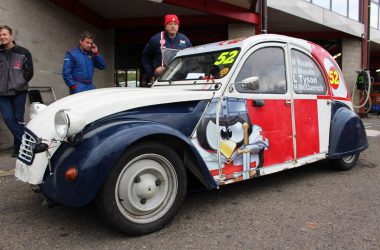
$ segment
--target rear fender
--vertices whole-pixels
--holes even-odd
[[[333,108],[331,124],[330,135],[329,149],[328,158],[333,159],[340,158],[351,155],[359,153],[364,150],[368,147],[368,143],[365,128],[361,119],[350,109],[344,104],[339,102],[335,102]]]

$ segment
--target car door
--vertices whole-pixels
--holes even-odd
[[[295,157],[294,139],[293,135],[294,125],[292,113],[293,105],[292,96],[288,84],[290,77],[287,73],[287,45],[284,43],[277,43],[273,42],[256,45],[245,54],[231,80],[231,85],[226,89],[225,98],[236,98],[244,100],[249,119],[250,133],[246,148],[252,143],[250,137],[259,137],[261,141],[265,142],[265,146],[261,146],[258,154],[259,160],[256,166],[261,170],[256,172],[258,175],[278,171],[268,166],[280,165],[284,168],[293,166]],[[251,158],[256,155],[251,154]]]
[[[318,63],[310,53],[296,46],[290,46],[290,54],[292,81],[292,93],[294,101],[295,141],[297,164],[303,164],[310,161],[309,157],[324,157],[328,150],[328,143],[330,127],[331,107],[331,95],[326,83],[322,70]]]

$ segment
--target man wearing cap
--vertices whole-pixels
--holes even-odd
[[[165,31],[160,32],[151,37],[149,41],[146,45],[142,53],[142,65],[147,76],[148,81],[153,81],[162,73],[165,68],[165,64],[162,57],[162,53],[165,48],[177,49],[180,50],[192,46],[190,40],[183,34],[178,32],[180,22],[177,16],[173,14],[169,14],[165,16],[164,25]]]

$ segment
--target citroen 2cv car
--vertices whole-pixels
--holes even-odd
[[[41,193],[53,201],[68,206],[82,206],[95,199],[100,213],[106,221],[123,232],[134,235],[144,234],[161,228],[173,218],[185,197],[189,181],[196,179],[206,188],[218,188],[223,185],[250,179],[326,159],[338,170],[348,170],[354,166],[361,152],[369,146],[362,120],[353,112],[349,94],[341,70],[329,53],[318,45],[303,40],[277,35],[259,35],[248,38],[224,41],[181,50],[152,87],[128,89],[116,88],[99,89],[69,96],[41,109],[27,125],[16,165],[16,178],[38,186]]]

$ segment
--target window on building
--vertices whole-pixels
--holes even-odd
[[[370,19],[370,26],[377,29],[379,28],[378,25],[379,17],[378,19],[379,11],[379,0],[372,0],[371,2]]]
[[[334,12],[344,16],[347,16],[348,12],[347,14],[348,8],[348,4],[346,0],[343,0],[339,1],[332,1],[331,4],[331,10]]]
[[[360,0],[304,0],[306,1],[324,8],[339,14],[347,17],[354,20],[359,21],[360,13]],[[373,1],[377,1],[379,0],[375,0]]]
[[[354,20],[359,21],[360,5],[360,0],[349,0],[348,13],[348,17]]]
[[[265,47],[257,50],[251,54],[245,62],[237,77],[235,81],[235,86],[237,91],[247,93],[268,93],[277,94],[286,93],[286,84],[285,61],[284,50],[279,47]],[[258,88],[256,89],[245,88],[243,83],[250,79],[254,78],[255,76],[258,81]]]
[[[327,9],[330,9],[330,0],[312,0],[312,3],[316,5],[320,6]]]
[[[295,93],[300,94],[314,94],[319,95],[326,94],[327,86],[326,88],[326,83],[321,72],[319,68],[311,57],[300,51],[293,49],[291,51],[292,79],[293,81],[293,88]]]
[[[140,70],[139,68],[135,68],[133,69],[116,69],[115,72],[115,79],[116,87],[139,87],[140,85],[139,78],[140,80]]]

